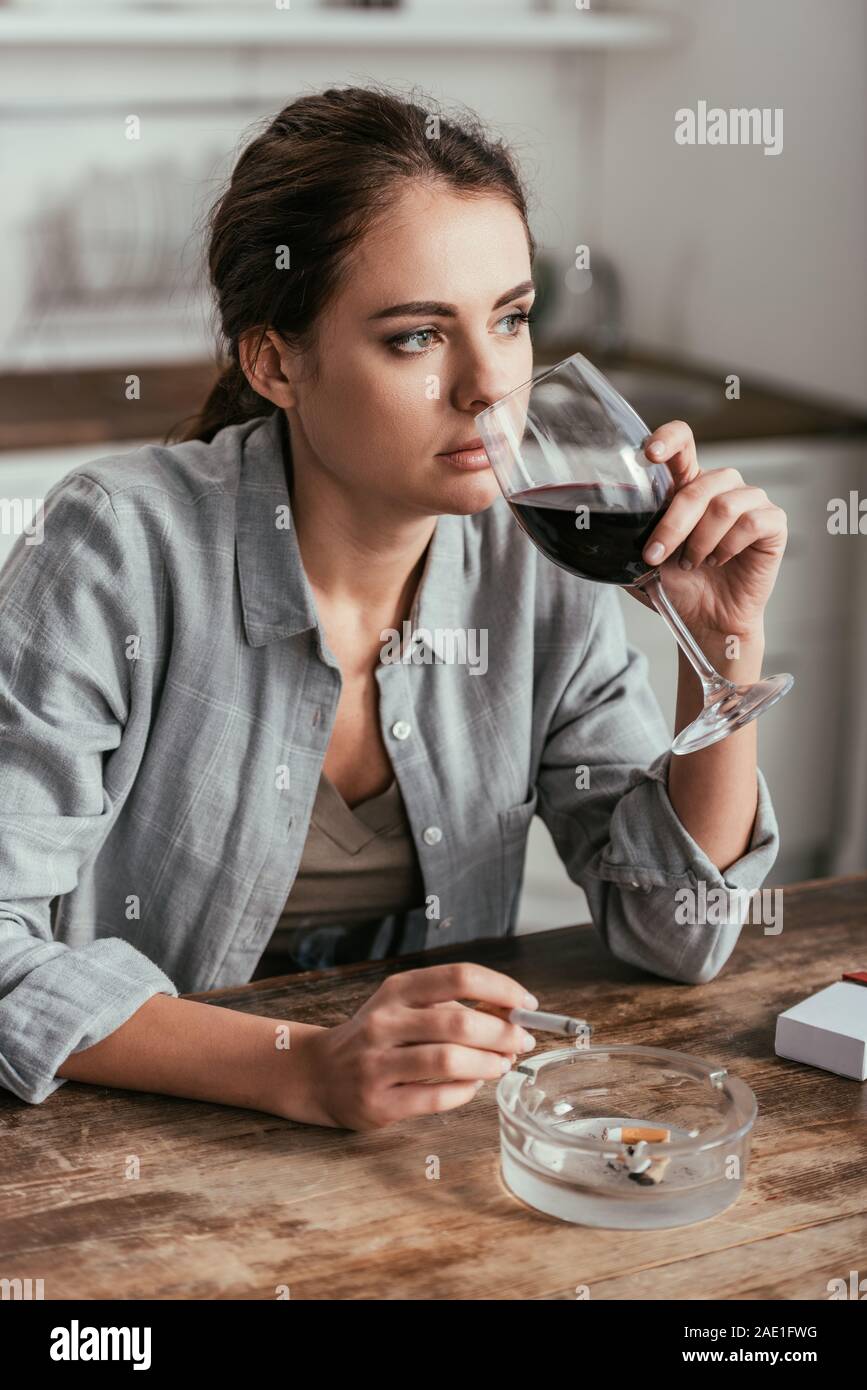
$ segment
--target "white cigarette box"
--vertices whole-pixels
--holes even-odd
[[[844,980],[832,984],[780,1014],[777,1019],[775,1049],[777,1055],[811,1065],[862,1081],[867,1079],[867,985]]]

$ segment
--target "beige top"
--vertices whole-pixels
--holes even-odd
[[[302,858],[292,889],[267,948],[278,952],[297,937],[297,928],[368,921],[419,907],[424,904],[424,885],[410,827],[396,777],[384,792],[350,808],[329,777],[321,773]]]

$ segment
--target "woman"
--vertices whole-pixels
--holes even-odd
[[[671,761],[668,734],[609,587],[584,584],[541,558],[513,522],[475,438],[474,414],[531,376],[532,241],[521,184],[508,152],[471,122],[448,122],[386,91],[351,88],[298,98],[243,152],[213,216],[209,263],[230,360],[201,417],[177,445],[145,447],[74,470],[46,498],[43,546],[16,545],[0,581],[0,665],[4,722],[0,1015],[0,1084],[37,1104],[69,1078],[258,1108],[304,1122],[364,1129],[463,1104],[532,1042],[517,1028],[460,1001],[535,1006],[518,981],[470,962],[397,972],[345,1023],[328,1028],[278,1022],[177,996],[246,980],[279,962],[290,969],[467,941],[514,930],[528,824],[538,808],[610,951],[655,973],[690,982],[711,979],[732,951],[740,927],[677,924],[674,893],[683,886],[758,888],[777,854],[776,824],[757,761],[754,724],[709,749]],[[682,615],[720,670],[748,682],[761,670],[763,612],[786,543],[784,514],[731,470],[702,473],[688,426],[676,421],[654,431],[647,451],[670,465],[679,489],[650,541],[663,549],[668,587]],[[701,703],[692,671],[681,665],[676,725],[691,721]],[[438,632],[478,638],[444,654]],[[420,634],[394,649],[406,621]]]

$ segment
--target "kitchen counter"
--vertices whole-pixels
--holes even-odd
[[[204,361],[140,366],[141,400],[126,400],[126,379],[135,364],[70,372],[25,372],[0,374],[0,450],[27,450],[91,444],[98,446],[126,440],[163,439],[167,431],[200,408],[215,378],[214,364]],[[841,408],[796,392],[788,392],[742,376],[740,401],[725,400],[724,383],[729,366],[714,373],[659,354],[631,351],[611,357],[569,342],[538,349],[536,367],[551,366],[576,350],[583,351],[624,393],[652,429],[672,418],[686,418],[701,442],[756,438],[867,435],[867,415]]]
[[[200,409],[216,376],[214,364],[207,362],[185,362],[173,364],[125,364],[117,369],[97,368],[68,371],[0,373],[0,451],[48,449],[72,445],[104,445],[127,440],[162,439],[171,427]],[[130,401],[125,396],[127,376],[136,371],[141,380],[141,400]]]

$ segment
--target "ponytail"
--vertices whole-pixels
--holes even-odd
[[[187,418],[171,428],[164,439],[165,444],[198,440],[210,442],[216,433],[231,425],[242,423],[260,416],[272,413],[277,407],[270,401],[252,389],[238,361],[234,359],[224,364],[199,413]]]

